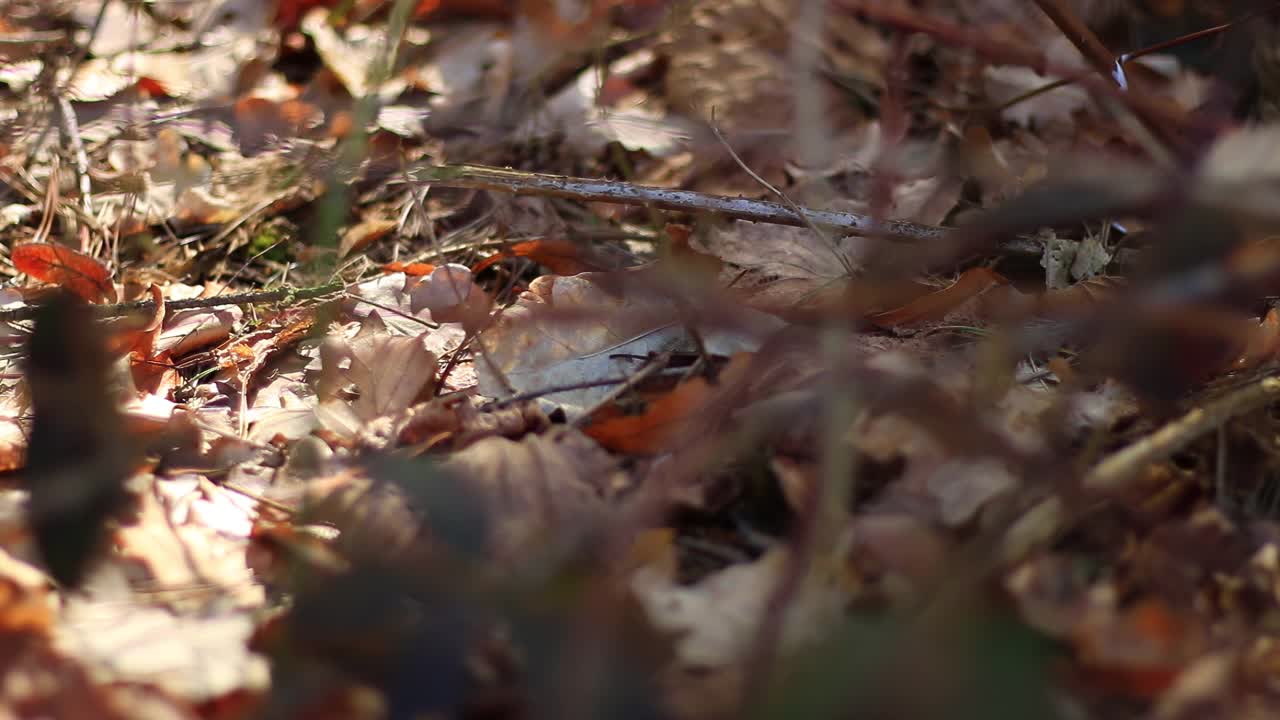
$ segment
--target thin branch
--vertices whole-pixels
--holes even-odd
[[[1194,409],[1166,425],[1156,432],[1110,455],[1101,462],[1084,478],[1083,485],[1088,491],[1113,492],[1122,489],[1128,481],[1149,464],[1166,459],[1200,437],[1214,430],[1233,418],[1262,408],[1280,398],[1280,376],[1267,376],[1235,389]]]
[[[1099,463],[1082,479],[1081,485],[1090,495],[1113,494],[1124,490],[1145,467],[1168,458],[1194,441],[1222,426],[1232,419],[1260,409],[1280,399],[1280,376],[1268,375],[1236,388],[1191,410],[1154,433],[1110,455]],[[1053,494],[1043,499],[1024,513],[1004,534],[1002,556],[1006,562],[1018,562],[1030,552],[1057,537],[1075,521],[1079,514],[1070,512],[1062,494]]]
[[[641,369],[631,376],[622,384],[615,388],[571,422],[572,427],[581,428],[591,422],[592,418],[598,411],[611,404],[649,378],[659,373],[666,368],[672,357],[672,353],[668,351],[655,356],[644,365]]]
[[[275,290],[223,295],[211,297],[166,301],[165,306],[167,311],[174,311],[212,307],[300,301],[314,299],[343,292],[346,288],[345,284],[341,282],[305,288],[283,288]],[[154,311],[155,305],[150,301],[134,301],[122,303],[93,306],[94,314],[101,318],[119,317],[137,312]],[[0,322],[10,322],[34,319],[38,309],[36,305],[27,305],[7,310],[0,310]]]
[[[1100,75],[1110,78],[1127,94],[1140,94],[1141,88],[1132,87],[1124,74],[1122,63],[1063,0],[1035,0],[1036,4]],[[1131,103],[1126,106],[1136,116],[1143,126],[1168,148],[1177,149],[1178,137],[1153,113],[1149,112],[1146,105]]]
[[[877,22],[902,31],[923,33],[956,48],[973,50],[989,63],[1024,66],[1041,75],[1051,75],[1070,79],[1097,97],[1111,99],[1118,102],[1143,121],[1156,123],[1167,132],[1173,132],[1169,128],[1187,130],[1200,129],[1217,130],[1231,123],[1228,118],[1203,112],[1188,114],[1146,93],[1127,92],[1118,85],[1108,70],[1105,79],[1082,73],[1079,66],[1064,65],[1048,59],[1042,49],[1001,40],[981,31],[946,22],[930,16],[899,7],[895,4],[871,2],[867,0],[831,0],[835,5],[849,11],[859,13]]]
[[[903,221],[878,221],[869,216],[855,213],[799,208],[799,213],[780,203],[640,185],[616,181],[545,174],[478,165],[440,165],[422,164],[408,170],[407,175],[412,181],[430,183],[438,186],[571,199],[581,201],[631,205],[685,212],[717,214],[736,219],[795,227],[816,227],[847,234],[876,235],[907,241],[940,241],[949,236],[950,228]],[[1028,239],[1016,238],[1001,245],[1006,252],[1041,254],[1041,248]]]
[[[1099,74],[1110,78],[1115,67],[1116,57],[1074,12],[1060,0],[1035,0],[1035,3]]]
[[[797,216],[805,218],[803,210],[787,195],[753,170],[745,163],[715,124],[711,124],[710,128],[719,142],[738,166],[750,177],[776,197]],[[848,273],[852,274],[853,270],[849,258],[838,251],[831,238],[812,222],[806,219],[805,226],[831,251],[833,256]]]
[[[87,155],[81,137],[81,133],[75,113],[70,101],[66,95],[60,93],[55,96],[56,107],[59,112],[64,139],[68,144],[71,150],[81,198],[81,203],[84,213],[91,216],[93,212],[90,179]]]

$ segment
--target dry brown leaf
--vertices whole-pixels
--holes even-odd
[[[177,480],[161,481],[138,498],[137,515],[115,533],[118,561],[133,566],[134,574],[146,579],[154,600],[187,612],[204,607],[216,597],[244,608],[258,607],[265,599],[263,588],[254,580],[246,564],[245,554],[255,509],[253,501],[204,483],[191,475]]]
[[[396,336],[387,332],[374,315],[366,321],[359,334],[349,342],[332,336],[321,345],[320,353],[324,385],[335,390],[345,383],[353,384],[359,395],[351,403],[351,408],[358,418],[366,421],[401,413],[409,407],[419,395],[428,390],[436,375],[436,356],[426,348],[424,342],[429,332],[414,337]]]
[[[627,276],[623,274],[586,273],[571,277],[541,276],[480,337],[485,353],[477,362],[479,393],[492,397],[627,376],[640,367],[649,355],[690,346],[678,321],[679,315],[669,295],[635,286],[618,296],[607,289]],[[739,326],[750,330],[703,328],[704,345],[711,354],[725,356],[756,349],[759,339],[782,324],[771,317],[744,308],[739,315]],[[547,394],[547,400],[560,404],[570,416],[575,416],[611,392],[608,387],[593,387]]]
[[[771,549],[754,562],[733,565],[690,586],[679,586],[655,567],[640,568],[632,577],[631,586],[656,629],[677,635],[677,660],[683,667],[704,670],[723,668],[742,662],[756,637],[772,598],[782,580],[789,559],[787,550]],[[784,653],[815,642],[843,618],[848,596],[841,570],[819,560],[804,578],[785,615],[779,643]]]
[[[919,298],[899,308],[869,316],[867,320],[881,327],[895,327],[940,319],[966,302],[995,287],[1007,284],[1008,280],[988,268],[978,267],[965,270],[956,281],[947,287]]]
[[[77,599],[69,602],[55,636],[55,645],[62,653],[91,670],[97,678],[108,683],[145,684],[160,688],[166,693],[194,704],[215,700],[239,691],[257,692],[266,688],[269,678],[267,661],[247,648],[254,624],[248,614],[222,614],[203,617],[181,617],[164,610],[127,602],[97,602]]]
[[[538,435],[527,435],[518,441],[495,437],[485,438],[448,457],[441,465],[442,469],[455,474],[488,501],[493,532],[492,544],[499,557],[515,559],[552,538],[572,538],[574,534],[598,530],[609,517],[610,502],[628,488],[628,478],[619,468],[619,463],[592,440],[576,430],[561,428]]]

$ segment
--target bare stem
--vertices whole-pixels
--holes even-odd
[[[938,240],[948,235],[948,228],[901,221],[877,221],[871,217],[854,213],[797,208],[799,212],[779,203],[634,184],[616,181],[562,176],[475,165],[419,165],[408,172],[410,179],[445,187],[468,188],[516,194],[524,194],[617,204],[628,204],[667,210],[718,214],[737,219],[797,227],[813,226],[847,233],[881,235],[906,240]]]
[[[167,311],[235,305],[259,304],[284,301],[300,301],[318,298],[342,292],[347,287],[342,283],[332,283],[326,285],[304,288],[283,288],[274,290],[221,295],[212,297],[167,301],[165,305]],[[154,311],[155,305],[152,301],[134,301],[122,303],[92,306],[96,316],[104,318],[117,317],[137,312]],[[34,319],[38,306],[29,305],[0,311],[0,323]]]

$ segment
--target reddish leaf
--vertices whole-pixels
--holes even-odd
[[[609,264],[591,256],[575,243],[565,240],[534,240],[514,244],[509,248],[481,261],[472,267],[473,274],[478,274],[501,260],[517,257],[527,258],[545,267],[556,275],[569,276],[591,271],[605,271],[613,269]]]
[[[155,343],[163,328],[166,312],[165,299],[161,288],[153,283],[149,290],[154,307],[151,317],[132,319],[108,338],[108,346],[111,353],[116,356],[128,354],[135,387],[140,390],[155,393],[167,383],[172,383],[179,378],[167,354],[155,352]]]
[[[584,432],[608,449],[631,454],[651,454],[665,450],[671,441],[686,434],[693,424],[698,423],[716,389],[703,378],[697,377],[681,383],[670,392],[649,402],[644,412],[639,415],[619,415],[610,407],[599,413]],[[739,375],[748,364],[750,354],[738,354],[720,374],[721,384]]]
[[[157,98],[167,98],[173,96],[168,89],[160,80],[147,76],[139,77],[136,88],[140,93],[147,97]]]
[[[166,311],[164,294],[159,286],[153,283],[149,290],[154,307],[151,317],[138,321],[134,321],[112,333],[108,340],[108,351],[115,356],[133,352],[141,360],[151,359],[154,341],[163,324]]]
[[[16,268],[38,280],[61,286],[87,302],[94,303],[107,299],[113,301],[117,298],[109,270],[96,259],[55,243],[27,243],[13,247],[11,257]]]
[[[429,275],[435,270],[435,265],[428,263],[411,263],[391,262],[383,265],[381,269],[385,274],[402,273],[408,276],[419,277]]]
[[[592,422],[583,432],[608,449],[631,454],[648,454],[662,451],[669,441],[680,434],[688,422],[703,406],[711,393],[710,385],[702,378],[695,378],[679,385],[669,393],[650,402],[641,415],[616,415]]]
[[[1074,639],[1083,679],[1096,686],[1132,697],[1150,699],[1158,696],[1172,686],[1186,665],[1194,631],[1188,621],[1159,599],[1145,599],[1110,621],[1081,628]]]
[[[514,4],[508,0],[418,0],[414,10],[414,18],[422,19],[432,16],[448,15],[505,20],[510,19]]]
[[[978,267],[965,270],[952,285],[914,300],[896,309],[871,315],[868,320],[881,327],[892,327],[939,319],[965,302],[996,286],[1008,284],[1008,279],[987,268]]]

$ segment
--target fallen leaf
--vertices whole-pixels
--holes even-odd
[[[546,268],[556,275],[569,276],[592,271],[605,271],[615,269],[617,264],[607,262],[604,258],[596,256],[579,244],[568,240],[534,240],[517,243],[508,248],[478,262],[471,269],[472,273],[477,275],[502,260],[513,258],[527,258]]]
[[[399,413],[408,408],[436,377],[436,356],[423,345],[427,332],[413,338],[388,334],[380,323],[367,321],[360,334],[348,342],[331,336],[321,346],[320,354],[325,385],[336,389],[339,383],[351,383],[360,395],[350,405],[357,417],[366,421]]]
[[[411,263],[391,262],[383,265],[381,269],[385,274],[402,273],[411,277],[419,277],[429,275],[435,270],[436,266],[428,263]]]
[[[1160,598],[1147,598],[1110,618],[1087,622],[1077,629],[1073,639],[1086,680],[1106,689],[1132,697],[1147,699],[1155,698],[1174,685],[1188,661],[1188,652],[1196,642],[1196,627],[1190,619],[1175,611]]]
[[[469,332],[475,332],[487,326],[491,304],[490,297],[473,281],[473,272],[463,265],[449,264],[436,268],[409,292],[410,310],[415,314],[427,309],[433,321],[441,323],[459,323]]]
[[[112,682],[147,684],[194,704],[224,697],[239,690],[260,691],[266,688],[270,677],[266,659],[250,651],[247,644],[255,626],[247,613],[225,613],[188,617],[177,616],[166,610],[121,602],[96,602],[76,598],[68,603],[55,634],[55,647]]]
[[[636,286],[616,295],[605,289],[632,275],[624,273],[587,273],[571,277],[543,276],[535,279],[514,305],[507,308],[479,338],[485,350],[476,363],[480,393],[497,399],[515,393],[578,385],[597,380],[630,376],[650,355],[681,348],[693,348],[678,320],[680,315],[670,295]],[[714,355],[725,356],[756,350],[762,337],[782,326],[780,320],[744,307],[736,313],[737,326],[700,328],[706,351]],[[548,401],[558,403],[571,419],[607,395],[611,388],[603,386],[566,390],[545,395]]]
[[[633,454],[654,454],[668,449],[672,441],[681,438],[689,438],[695,426],[705,421],[707,405],[716,394],[716,387],[700,376],[681,383],[669,392],[649,401],[642,413],[635,415],[622,415],[602,411],[583,431],[605,447],[615,451]],[[741,353],[731,358],[729,366],[720,372],[720,382],[731,382],[750,362],[750,353]]]
[[[196,350],[214,345],[227,339],[233,329],[243,316],[243,311],[237,306],[222,307],[181,311],[170,314],[154,345],[155,353],[168,353],[171,358],[180,358]]]
[[[976,267],[964,271],[956,281],[947,287],[924,296],[896,309],[874,314],[868,317],[869,321],[881,327],[889,328],[940,319],[963,303],[981,294],[994,287],[1008,284],[1008,280],[988,268]]]
[[[11,252],[11,258],[16,268],[38,280],[63,287],[87,302],[94,303],[105,300],[116,301],[116,292],[109,270],[96,259],[56,243],[27,243],[14,246]]]
[[[675,634],[678,659],[684,667],[701,670],[720,668],[742,662],[756,637],[790,560],[787,549],[775,547],[753,562],[733,565],[690,586],[679,586],[652,567],[642,568],[633,575],[631,586],[656,629]],[[843,617],[847,595],[838,572],[819,560],[799,582],[799,587],[784,615],[779,643],[781,651],[785,653],[818,641]]]
[[[516,559],[524,556],[530,549],[555,538],[570,538],[577,534],[596,530],[608,517],[609,502],[628,488],[627,476],[619,468],[619,463],[593,441],[578,431],[563,428],[538,435],[528,435],[516,441],[495,437],[485,438],[448,457],[441,465],[442,470],[455,474],[487,501],[493,535],[490,541],[498,557]]]

